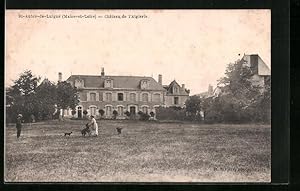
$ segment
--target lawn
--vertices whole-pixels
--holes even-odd
[[[20,140],[16,140],[16,130],[14,125],[7,125],[6,130],[5,177],[5,181],[29,182],[33,181],[38,182],[126,182],[247,182],[271,182],[271,129],[269,125],[231,125],[215,124],[209,125],[201,124],[163,123],[132,121],[116,121],[104,120],[99,123],[99,137],[82,137],[80,131],[87,121],[73,120],[64,122],[52,121],[31,124],[24,124]],[[124,127],[121,135],[117,135],[116,127]],[[64,132],[74,132],[70,137],[65,137]]]

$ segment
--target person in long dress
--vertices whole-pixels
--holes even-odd
[[[98,136],[98,126],[96,121],[93,115],[92,114],[91,119],[90,125],[92,130],[92,135],[97,136]]]

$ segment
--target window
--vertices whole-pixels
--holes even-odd
[[[141,83],[141,89],[147,89],[149,86],[148,80],[142,80]]]
[[[178,87],[174,87],[174,92],[172,93],[178,93]]]
[[[131,102],[135,102],[136,100],[136,94],[134,93],[130,93],[130,100]]]
[[[112,107],[110,106],[106,106],[106,114],[107,116],[111,116],[112,112]]]
[[[84,87],[84,81],[80,79],[76,79],[75,82],[75,87],[79,88]]]
[[[108,102],[112,101],[112,93],[106,93],[106,101],[110,101]]]
[[[123,108],[122,106],[118,106],[118,112],[119,116],[123,116],[124,113]]]
[[[148,113],[148,107],[144,106],[142,108],[142,112],[144,113]]]
[[[178,97],[174,97],[174,103],[175,105],[179,104],[179,98]]]
[[[110,87],[111,82],[112,81],[108,80],[106,82],[106,87]]]
[[[109,79],[105,80],[105,82],[104,87],[107,88],[113,88],[113,80]]]
[[[144,102],[148,102],[148,94],[147,93],[143,93],[142,96],[142,101]]]
[[[123,101],[123,93],[118,93],[118,101]]]
[[[90,101],[96,101],[96,93],[90,93]]]
[[[153,101],[156,102],[160,102],[160,94],[157,93],[153,95]]]
[[[90,109],[90,114],[94,116],[96,115],[96,110],[98,109],[94,106],[91,106]]]

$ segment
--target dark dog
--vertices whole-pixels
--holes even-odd
[[[71,132],[69,133],[64,133],[64,136],[68,135],[69,136],[73,133]]]
[[[121,134],[121,132],[123,128],[119,127],[116,128],[118,134]]]
[[[91,132],[92,131],[90,131],[88,123],[86,124],[86,128],[84,128],[81,132],[81,133],[84,137],[86,134],[89,134],[90,136]]]

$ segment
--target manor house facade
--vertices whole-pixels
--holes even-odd
[[[66,81],[77,88],[80,102],[76,107],[76,114],[72,117],[83,118],[83,111],[85,110],[89,113],[86,115],[92,115],[99,117],[100,115],[99,110],[101,109],[105,111],[103,117],[108,118],[112,118],[114,109],[118,112],[117,118],[121,119],[125,117],[125,112],[128,111],[131,115],[135,115],[140,111],[149,114],[152,110],[155,114],[155,109],[161,106],[166,107],[172,106],[185,107],[185,102],[189,95],[189,91],[185,89],[184,85],[180,86],[175,80],[168,86],[162,86],[162,75],[158,75],[158,82],[151,77],[133,76],[115,76],[105,75],[103,67],[100,75],[95,76],[87,75],[71,75]],[[70,110],[64,113],[65,116],[72,116]],[[61,73],[59,73],[59,80],[61,80]]]

